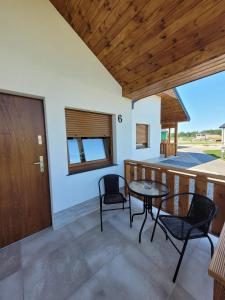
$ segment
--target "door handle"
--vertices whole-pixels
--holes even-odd
[[[40,167],[40,172],[43,173],[44,171],[44,160],[43,156],[39,156],[39,161],[37,162],[32,163],[35,165],[39,165]]]

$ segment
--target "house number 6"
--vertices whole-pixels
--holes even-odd
[[[123,119],[122,121],[122,115],[120,113],[118,116],[118,122],[121,123],[122,123]]]

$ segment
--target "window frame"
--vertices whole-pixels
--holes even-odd
[[[142,123],[136,123],[136,150],[146,149],[150,148],[150,124]],[[147,128],[147,132],[146,136],[147,140],[145,144],[144,142],[141,147],[137,145],[142,145],[137,143],[138,128],[139,124],[141,126],[145,126]]]
[[[109,136],[68,136],[67,134],[66,144],[67,142],[67,155],[68,171],[68,175],[94,170],[102,168],[109,167],[115,165],[113,161],[113,133],[112,131],[113,125],[112,123],[113,119],[111,114],[99,113],[97,114],[104,115],[108,115],[110,119],[111,133]],[[80,156],[81,162],[77,163],[70,163],[70,156],[68,143],[68,139],[75,139],[79,140],[78,142],[79,152],[80,150],[80,155],[84,154],[84,150],[82,140],[87,139],[103,139],[106,156],[106,157],[107,158],[88,161],[82,161],[84,157]],[[67,108],[66,109],[79,111],[80,112],[87,112],[82,110]],[[88,111],[90,113],[96,114],[96,112]]]

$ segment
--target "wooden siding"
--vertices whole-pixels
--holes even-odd
[[[160,0],[156,1],[142,0],[69,0],[65,1],[57,0],[50,0],[51,2],[120,84],[123,89],[123,95],[131,99],[140,99],[208,75],[225,70],[225,0],[190,0],[186,1],[178,0]]]

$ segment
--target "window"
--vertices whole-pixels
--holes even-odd
[[[70,164],[79,163],[81,162],[80,153],[79,149],[78,140],[74,138],[68,138],[68,144],[69,158],[69,162]]]
[[[110,115],[84,111],[69,109],[65,109],[66,119],[67,140],[68,156],[68,166],[70,174],[82,171],[94,169],[103,167],[108,166],[112,164],[112,116]]]
[[[145,124],[136,124],[136,149],[141,149],[150,147],[149,146],[149,125]]]
[[[106,153],[105,145],[104,140],[103,138],[94,138],[92,139],[82,139],[84,152],[85,160],[88,161],[105,159],[107,158]]]

